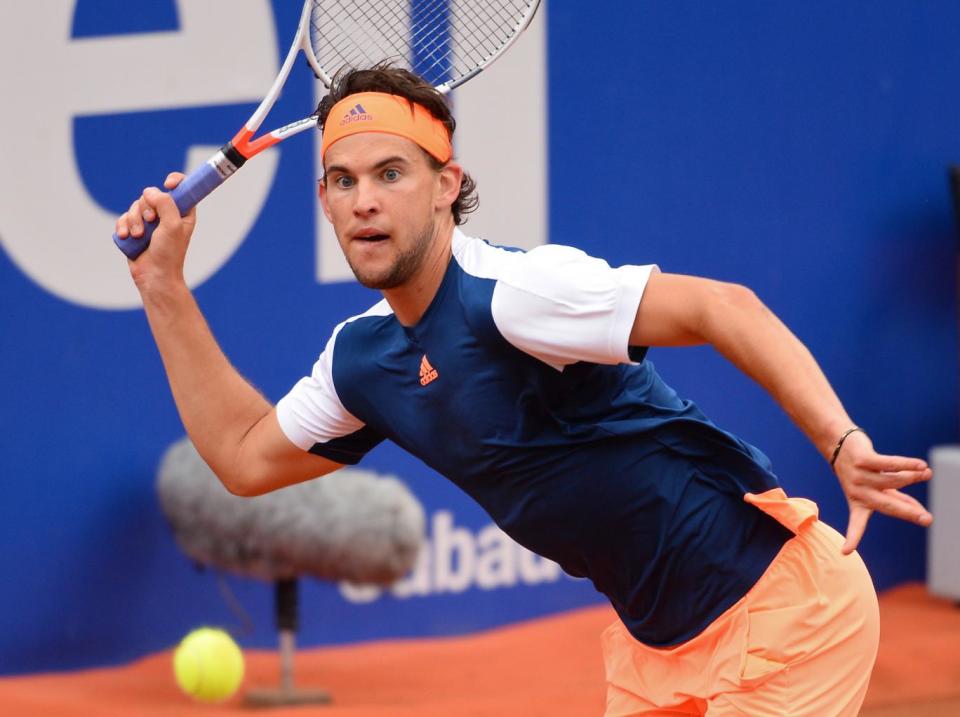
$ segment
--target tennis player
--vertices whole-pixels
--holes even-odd
[[[149,251],[130,264],[184,424],[202,456],[232,493],[254,496],[355,463],[387,437],[466,490],[517,542],[557,562],[571,575],[589,577],[620,617],[602,636],[608,688],[606,715],[854,716],[864,699],[878,644],[878,611],[874,587],[856,548],[873,511],[927,526],[931,514],[899,489],[932,475],[924,460],[879,454],[846,412],[810,353],[749,289],[742,286],[662,272],[652,265],[613,267],[574,248],[547,245],[522,253],[466,236],[458,227],[475,204],[474,184],[452,157],[453,118],[442,96],[403,69],[376,68],[341,75],[321,113],[323,174],[318,192],[357,280],[382,291],[383,301],[337,326],[311,371],[274,407],[241,377],[220,351],[184,281],[182,267],[196,215],[181,217],[167,194],[150,187],[116,223],[119,236],[140,236],[144,220],[160,219]],[[646,357],[647,347],[693,345],[709,343],[771,394],[832,466],[850,505],[846,537],[819,521],[815,503],[784,495],[766,455],[713,423],[662,381]],[[171,189],[183,175],[172,174],[165,185]]]

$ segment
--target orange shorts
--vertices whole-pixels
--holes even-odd
[[[787,498],[780,488],[745,498],[797,534],[787,542],[753,588],[694,639],[670,648],[651,648],[635,640],[619,620],[604,631],[602,640],[608,687],[606,717],[662,715],[686,715],[770,717],[855,717],[863,701],[877,652],[879,636],[879,613],[875,590],[864,563],[856,553],[844,557],[840,552],[844,537],[818,519],[816,504],[804,499]]]

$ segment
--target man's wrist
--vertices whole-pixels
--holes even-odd
[[[829,463],[831,460],[839,440],[846,430],[856,425],[845,413],[840,417],[836,418],[832,418],[827,422],[823,423],[816,434],[814,444],[821,456]]]
[[[157,312],[161,313],[176,312],[178,306],[182,306],[184,302],[192,302],[192,295],[189,288],[182,278],[162,278],[152,277],[136,284],[144,306],[147,311],[152,313]]]
[[[832,469],[833,469],[847,439],[851,435],[856,432],[864,432],[863,429],[855,425],[851,425],[838,438],[831,455],[829,462]]]

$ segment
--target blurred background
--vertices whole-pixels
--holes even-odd
[[[958,442],[957,246],[947,167],[960,160],[960,4],[946,0],[704,2],[668,0],[574,4],[553,0],[506,58],[455,94],[458,157],[478,181],[482,207],[464,230],[499,245],[571,244],[615,264],[656,262],[664,270],[748,284],[812,350],[852,415],[883,452],[926,457],[931,446]],[[198,624],[230,625],[249,648],[276,645],[270,585],[197,569],[178,549],[160,511],[155,485],[160,458],[184,434],[123,257],[110,242],[113,222],[146,185],[159,185],[167,172],[200,163],[237,130],[270,86],[296,27],[301,3],[264,0],[49,0],[0,6],[0,134],[6,138],[0,184],[0,436],[0,576],[0,675],[119,664],[171,646]],[[226,355],[273,401],[311,369],[333,326],[378,298],[353,282],[315,200],[319,138],[307,133],[258,158],[202,205],[187,275]],[[364,469],[401,479],[424,506],[428,541],[415,571],[390,590],[305,580],[301,601],[301,645],[333,645],[381,638],[456,635],[604,601],[591,587],[517,547],[505,549],[486,515],[454,487],[391,444],[383,444],[364,460]],[[847,508],[827,465],[772,400],[709,348],[650,351],[663,378],[720,424],[769,454],[787,492],[817,500],[823,518],[843,531]],[[916,527],[875,516],[860,549],[880,590],[925,579],[926,534]],[[311,112],[323,90],[301,64],[266,124],[277,126]]]

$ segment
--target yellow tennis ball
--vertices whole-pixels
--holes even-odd
[[[203,702],[219,702],[232,696],[240,686],[244,675],[244,657],[239,647],[227,632],[216,628],[204,627],[192,631],[184,638],[174,652],[173,665],[176,682],[185,693]]]

